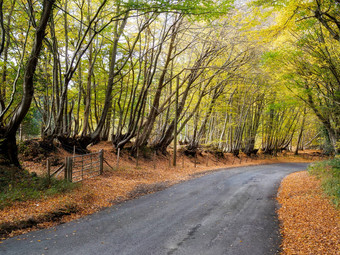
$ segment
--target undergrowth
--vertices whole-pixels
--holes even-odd
[[[11,205],[16,201],[24,201],[34,199],[38,199],[57,194],[66,192],[76,187],[76,184],[68,182],[63,180],[59,180],[52,178],[50,179],[46,176],[40,177],[35,174],[31,174],[25,170],[14,168],[6,168],[0,167],[0,210],[7,206]]]
[[[321,180],[323,189],[327,195],[329,195],[337,208],[340,208],[340,158],[335,158],[335,159],[319,162],[310,165],[308,169],[309,173],[310,173],[316,176]]]

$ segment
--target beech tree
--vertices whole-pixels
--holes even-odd
[[[264,0],[254,1],[256,6],[273,7],[267,10],[266,15],[270,13],[275,13],[276,17],[269,27],[263,31],[271,35],[276,39],[273,43],[275,50],[272,51],[275,64],[284,76],[281,76],[287,87],[296,97],[312,111],[325,128],[327,137],[331,144],[333,152],[338,152],[339,146],[339,95],[339,70],[338,66],[339,54],[339,39],[340,25],[339,14],[340,8],[339,1],[335,0],[325,1],[315,0],[307,2],[291,1],[276,1],[275,4],[271,1]],[[286,64],[283,67],[282,62]],[[280,46],[276,43],[279,42]]]
[[[31,128],[36,135],[39,124],[43,143],[53,147],[58,141],[65,150],[86,153],[89,144],[110,140],[115,149],[127,148],[133,157],[146,148],[165,154],[171,143],[185,143],[187,151],[195,153],[202,143],[237,156],[242,152],[248,155],[255,154],[260,147],[264,153],[275,154],[281,150],[297,146],[297,151],[305,145],[313,143],[320,132],[313,125],[313,132],[304,127],[311,124],[312,112],[324,128],[335,151],[339,138],[339,42],[338,5],[336,1],[314,1],[303,3],[278,1],[271,9],[260,9],[271,5],[272,1],[262,0],[255,3],[259,11],[254,18],[248,14],[249,7],[234,8],[232,1],[168,1],[76,0],[22,2],[13,0],[0,2],[0,63],[1,73],[0,96],[0,151],[2,162],[19,166],[16,143],[16,134],[19,129],[21,139]],[[264,20],[272,13],[276,14],[275,18]]]
[[[20,166],[18,159],[18,154],[16,142],[16,133],[19,127],[30,107],[33,98],[34,88],[34,76],[38,62],[39,57],[43,44],[46,33],[46,28],[52,13],[54,1],[52,0],[45,0],[40,4],[39,2],[38,6],[33,6],[31,2],[28,3],[29,11],[29,19],[24,47],[21,53],[23,57],[26,50],[27,38],[30,34],[28,30],[33,29],[34,40],[31,47],[29,56],[23,69],[22,86],[22,92],[21,101],[14,106],[13,103],[17,84],[17,80],[14,81],[12,96],[10,100],[1,111],[0,116],[0,150],[1,164],[12,164],[18,166]],[[4,45],[6,41],[6,36],[9,36],[9,32],[5,33],[3,15],[3,0],[0,3],[0,19],[2,30],[2,38],[1,42],[0,53],[3,53]],[[37,23],[35,14],[40,14],[39,20]],[[18,69],[18,78],[20,73]],[[7,27],[7,29],[11,29],[11,27]]]

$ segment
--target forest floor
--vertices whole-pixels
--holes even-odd
[[[19,202],[15,202],[13,205],[0,210],[0,237],[5,238],[11,237],[38,229],[47,228],[62,223],[77,219],[84,216],[121,202],[143,195],[161,190],[171,185],[221,169],[241,166],[267,164],[283,162],[311,162],[321,158],[311,156],[316,153],[312,151],[305,151],[298,157],[290,153],[282,154],[277,157],[266,157],[262,155],[250,158],[243,155],[239,158],[234,157],[230,154],[225,154],[224,158],[218,157],[212,153],[202,150],[195,163],[195,159],[179,153],[177,167],[171,166],[172,152],[167,155],[151,156],[139,159],[137,164],[136,159],[129,156],[126,151],[121,154],[118,169],[116,166],[117,156],[113,150],[111,143],[101,143],[89,148],[94,152],[103,149],[105,159],[114,169],[105,164],[103,175],[91,179],[85,180],[72,191],[41,199]],[[26,169],[36,172],[40,175],[46,174],[46,162],[26,161],[22,164]],[[71,155],[61,149],[52,155],[62,159]]]
[[[286,255],[297,254],[340,254],[340,210],[336,209],[322,190],[320,180],[310,174],[306,171],[293,173],[289,175],[282,181],[278,196],[278,200],[282,207],[278,211],[279,218],[281,222],[282,246],[282,254]]]

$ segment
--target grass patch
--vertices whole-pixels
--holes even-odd
[[[308,169],[309,173],[314,175],[321,179],[322,187],[326,194],[330,196],[333,202],[337,208],[340,208],[340,158],[335,158],[335,159],[319,162],[310,165]]]
[[[0,172],[0,210],[8,206],[11,206],[14,202],[19,201],[24,201],[34,199],[39,199],[70,191],[78,185],[62,180],[58,180],[53,178],[49,179],[48,177],[40,177],[35,174],[31,174],[25,170],[14,168],[5,168],[1,167]]]

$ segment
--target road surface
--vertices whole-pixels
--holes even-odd
[[[294,163],[279,164],[234,168],[215,172],[171,187],[165,190],[117,205],[76,221],[60,225],[55,228],[34,232],[6,240],[0,245],[0,254],[27,254],[31,255],[38,254],[84,254],[130,254],[143,255],[160,254],[217,255],[221,254],[240,255],[257,255],[276,254],[279,248],[280,240],[278,221],[276,213],[277,205],[275,198],[280,182],[284,176],[292,172],[305,169],[308,164]]]

